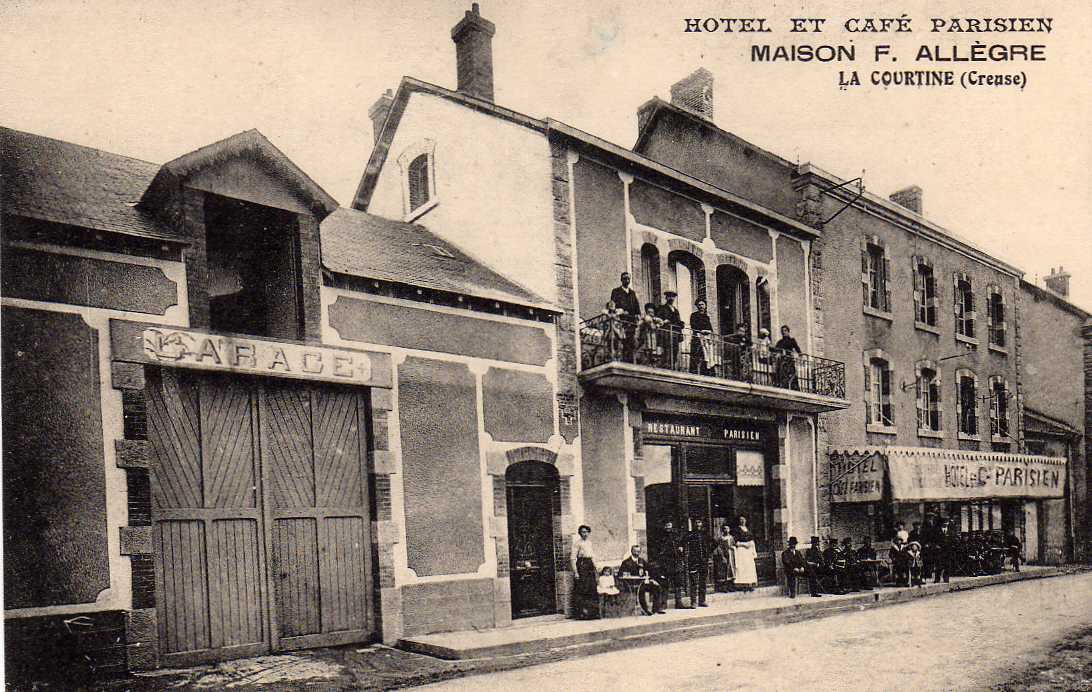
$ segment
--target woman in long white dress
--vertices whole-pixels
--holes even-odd
[[[753,590],[757,583],[757,575],[755,560],[757,552],[755,540],[753,535],[747,526],[747,520],[745,516],[741,515],[738,520],[738,525],[736,531],[735,562],[736,572],[734,581],[736,590]]]

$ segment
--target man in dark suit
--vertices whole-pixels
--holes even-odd
[[[810,546],[805,553],[805,571],[808,581],[811,596],[816,597],[820,597],[819,578],[825,567],[819,540],[818,536],[812,536]]]
[[[706,585],[710,553],[710,538],[704,528],[702,519],[695,519],[694,529],[687,534],[685,542],[685,554],[688,576],[688,588],[690,599],[690,608],[707,606],[706,599]]]
[[[934,583],[938,583],[942,580],[948,583],[955,556],[955,537],[949,521],[945,520],[941,523],[940,531],[937,537],[937,548],[936,557],[937,561],[934,574]]]
[[[796,598],[798,588],[797,580],[804,577],[806,572],[806,562],[804,556],[797,548],[798,539],[794,536],[789,538],[787,549],[782,552],[781,558],[789,594],[789,598]]]
[[[823,553],[823,557],[826,568],[826,573],[833,585],[834,593],[843,594],[847,592],[846,585],[846,561],[836,538],[831,537],[828,542],[828,546]]]
[[[664,523],[663,544],[658,561],[658,579],[665,589],[670,585],[674,595],[674,608],[679,609],[684,608],[682,601],[682,591],[686,578],[685,537],[674,529],[673,522],[669,520]]]
[[[695,312],[690,315],[690,325],[692,333],[690,345],[690,372],[706,375],[710,373],[710,361],[714,358],[714,354],[706,352],[701,340],[702,333],[712,334],[712,326],[710,318],[707,312],[707,302],[700,299],[695,302]],[[707,340],[706,344],[711,346],[711,342]]]
[[[623,359],[628,362],[632,362],[635,344],[634,339],[637,324],[641,312],[640,303],[634,290],[631,286],[631,278],[629,272],[622,272],[620,276],[620,286],[615,287],[611,293],[610,300],[614,305],[616,310],[620,310],[624,313],[620,319],[624,337],[622,348]]]
[[[664,345],[665,352],[664,357],[665,365],[670,369],[675,369],[679,351],[679,345],[682,339],[682,330],[685,326],[675,302],[677,295],[676,291],[668,291],[664,292],[665,303],[658,308],[657,317],[664,321],[663,328],[669,331],[667,341]]]
[[[632,321],[636,322],[640,315],[641,310],[640,303],[634,290],[631,286],[631,278],[629,272],[623,272],[620,276],[620,286],[615,287],[611,293],[610,300],[614,303],[616,308],[623,310]]]
[[[647,577],[648,579],[645,583],[645,587],[651,592],[652,596],[653,613],[664,614],[665,594],[658,581],[651,577],[648,563],[641,557],[639,545],[632,545],[630,555],[620,564],[619,573],[621,577]]]

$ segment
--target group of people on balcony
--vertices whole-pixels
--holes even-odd
[[[715,335],[705,299],[698,299],[690,316],[688,349],[684,348],[686,324],[676,303],[677,292],[664,291],[664,302],[660,305],[650,302],[641,307],[628,272],[622,272],[619,285],[613,289],[604,310],[602,324],[596,331],[596,345],[607,349],[611,359],[676,370],[685,369],[692,373],[799,389],[797,358],[802,352],[787,325],[781,327],[781,338],[773,345],[768,329],[760,328],[757,341],[753,341],[747,325],[740,322],[735,332],[724,338]]]

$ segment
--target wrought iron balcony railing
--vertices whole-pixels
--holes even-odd
[[[671,329],[645,319],[633,321],[625,317],[601,315],[583,322],[581,327],[582,369],[586,370],[612,362],[630,363],[661,369],[702,375],[732,381],[756,384],[845,399],[845,365],[840,362],[810,355],[734,342],[708,332],[696,333],[689,328]]]

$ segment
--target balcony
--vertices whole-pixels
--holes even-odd
[[[850,404],[845,398],[845,365],[840,362],[805,354],[786,353],[773,349],[766,350],[733,342],[707,332],[697,336],[689,329],[675,330],[603,315],[585,321],[581,327],[581,381],[586,385],[625,391],[635,391],[693,399],[698,399],[800,412],[820,412],[847,408]]]

